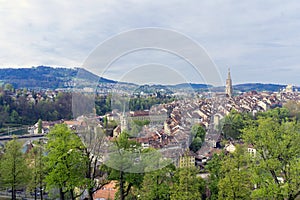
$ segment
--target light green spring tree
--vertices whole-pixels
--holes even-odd
[[[224,156],[225,156],[223,153],[219,155],[218,154],[214,154],[212,158],[207,164],[205,167],[206,169],[209,173],[209,178],[207,182],[207,186],[209,190],[209,192],[208,199],[213,200],[217,200],[218,198],[218,192],[219,190],[218,185],[219,181],[221,178],[221,162]]]
[[[253,198],[287,199],[292,200],[300,197],[300,150],[299,146],[300,138],[300,124],[296,121],[288,121],[284,118],[280,119],[280,118],[274,120],[274,117],[270,117],[263,117],[257,120],[257,124],[244,129],[243,138],[247,143],[253,145],[257,152],[256,156],[252,159],[256,160],[251,167],[254,178],[253,182],[258,186],[252,193]]]
[[[233,153],[223,157],[220,170],[221,176],[218,183],[218,199],[230,200],[245,199],[250,199],[251,189],[252,189],[251,176],[251,172],[248,168],[249,160],[249,155],[242,146],[236,145],[236,149]]]
[[[173,184],[174,180],[174,175],[176,170],[174,164],[170,164],[160,169],[153,170],[146,173],[143,179],[142,187],[140,191],[140,197],[141,199],[150,200],[154,200],[158,199],[163,200],[168,200],[170,199],[171,189],[171,185]]]
[[[176,172],[175,179],[177,179],[171,187],[171,194],[170,199],[172,200],[179,199],[184,200],[197,199],[201,199],[205,187],[205,183],[203,179],[199,177],[197,177],[197,169],[194,167],[186,167],[182,168],[178,168]]]
[[[20,189],[25,187],[29,180],[29,175],[28,163],[26,163],[26,160],[24,155],[22,152],[22,144],[19,142],[14,137],[14,139],[6,143],[4,153],[2,157],[1,156],[0,169],[1,181],[2,185],[7,187],[11,189],[12,190],[11,199],[16,199],[16,189]]]
[[[83,152],[84,147],[79,137],[75,134],[65,125],[61,124],[54,126],[50,131],[48,135],[48,142],[46,146],[47,154],[45,158],[47,174],[45,178],[46,186],[47,190],[55,189],[59,189],[60,199],[62,200],[66,199],[68,193],[70,199],[74,199],[80,194],[75,194],[74,190],[77,186],[77,188],[82,188],[86,186],[87,180],[85,177],[87,159]]]

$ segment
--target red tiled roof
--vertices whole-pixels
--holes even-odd
[[[115,199],[115,194],[117,191],[116,187],[115,189],[116,183],[116,181],[111,181],[110,183],[106,185],[101,189],[95,192],[95,193],[93,197],[93,199],[98,199],[102,198],[107,200],[110,199],[112,200]]]

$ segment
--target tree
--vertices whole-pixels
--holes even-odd
[[[197,199],[201,199],[202,193],[204,193],[205,184],[204,180],[199,177],[197,177],[197,171],[195,167],[186,167],[182,168],[178,168],[175,176],[177,179],[171,188],[171,194],[170,199],[173,200],[177,199],[184,200]]]
[[[4,85],[4,90],[12,92],[14,91],[14,88],[12,84],[8,83]]]
[[[130,121],[130,135],[133,137],[137,137],[138,135],[142,130],[142,126],[139,125],[133,121]]]
[[[29,152],[29,158],[30,163],[29,165],[31,173],[31,178],[28,189],[33,190],[34,190],[35,198],[36,199],[39,191],[39,193],[40,199],[43,200],[43,196],[45,184],[44,178],[45,180],[45,165],[43,161],[44,159],[44,149],[43,145],[44,145],[42,140],[37,141],[39,142],[34,143],[33,149]]]
[[[218,198],[221,199],[235,200],[238,199],[250,199],[250,197],[252,186],[250,176],[250,170],[247,169],[248,163],[248,155],[243,148],[237,145],[236,149],[233,153],[226,156],[224,158],[221,162],[221,166],[220,170],[221,176],[218,183]]]
[[[208,163],[208,168],[211,175],[209,181],[209,187],[211,191],[217,191],[219,199],[287,199],[291,200],[299,198],[300,194],[300,181],[299,177],[300,171],[300,151],[299,147],[300,135],[300,124],[295,120],[291,119],[290,115],[287,109],[283,108],[277,108],[263,113],[258,113],[255,119],[250,118],[243,114],[243,123],[244,128],[239,130],[242,132],[241,138],[245,144],[242,147],[238,145],[234,153],[226,155],[221,160],[215,159]],[[246,151],[246,147],[254,149],[251,154]],[[217,199],[212,194],[210,199]]]
[[[288,121],[290,117],[290,114],[288,109],[284,108],[278,108],[277,106],[277,108],[269,110],[266,112],[259,112],[257,118],[257,119],[262,118],[270,118],[279,123],[280,125],[283,122]]]
[[[197,124],[193,125],[193,126],[191,130],[191,133],[193,137],[198,138],[196,137],[201,138],[202,141],[204,141],[205,136],[206,132],[204,128],[202,128],[204,127],[198,124]]]
[[[224,156],[224,154],[219,154],[221,155],[214,154],[211,160],[207,163],[206,168],[210,174],[209,179],[207,184],[209,191],[208,199],[213,200],[217,200],[218,198],[218,191],[219,193],[218,184],[221,177],[221,162]]]
[[[195,138],[194,138],[189,148],[190,148],[191,151],[196,152],[201,148],[203,141],[202,142],[201,138],[197,137]]]
[[[105,146],[106,138],[103,129],[97,126],[97,124],[92,121],[86,121],[90,128],[85,128],[77,130],[82,141],[84,145],[83,152],[87,160],[86,165],[86,169],[85,176],[88,181],[86,187],[89,198],[91,200],[93,199],[93,195],[96,191],[100,189],[110,182],[107,179],[107,172],[100,170],[101,166],[100,164],[103,157],[103,152],[106,147]]]
[[[202,144],[204,141],[205,136],[206,132],[204,128],[202,128],[204,127],[198,124],[197,124],[193,125],[193,126],[191,130],[191,134],[193,138],[192,142],[189,148],[193,151],[196,152],[201,148]]]
[[[175,166],[171,164],[158,170],[152,171],[146,173],[143,179],[142,187],[140,191],[140,197],[141,199],[150,200],[166,200],[170,199],[171,190],[171,186],[174,181]]]
[[[10,121],[13,123],[19,123],[20,119],[20,117],[17,111],[15,110],[13,110],[10,115]]]
[[[253,158],[255,161],[251,168],[253,172],[254,182],[257,186],[256,190],[254,190],[252,194],[253,198],[264,198],[266,197],[270,199],[288,199],[290,200],[295,199],[300,196],[300,180],[299,176],[300,172],[300,151],[299,147],[300,135],[299,133],[300,129],[300,124],[295,121],[288,122],[285,118],[285,114],[281,115],[282,113],[277,111],[270,113],[268,113],[257,120],[257,124],[248,127],[243,130],[243,138],[247,143],[252,145],[256,149],[257,155]]]
[[[244,126],[243,121],[243,115],[234,110],[232,110],[224,119],[223,126],[222,130],[224,135],[226,139],[238,139],[242,133],[241,130]]]
[[[60,198],[61,200],[65,199],[65,194],[69,191],[71,200],[76,198],[74,191],[75,187],[83,187],[87,181],[85,177],[86,166],[87,160],[82,150],[84,147],[79,137],[70,130],[65,124],[60,124],[56,125],[52,128],[47,136],[48,140],[46,147],[48,154],[46,157],[46,163],[45,163],[48,173],[45,178],[47,190],[54,189],[58,188],[60,193]]]
[[[21,150],[23,145],[19,142],[14,138],[14,139],[6,143],[5,147],[5,151],[0,163],[0,167],[1,181],[2,182],[4,186],[10,187],[12,191],[12,194],[11,199],[15,200],[16,198],[16,190],[26,186],[26,185],[28,181],[29,174],[27,173],[29,172],[25,158]]]
[[[41,134],[42,132],[42,120],[40,118],[38,121],[38,133]]]
[[[9,114],[5,111],[1,110],[1,107],[0,110],[0,128],[2,128],[2,127],[5,123],[6,122],[7,122],[8,117],[9,119]]]
[[[289,112],[291,117],[296,117],[297,121],[298,120],[300,119],[300,103],[296,101],[291,100],[289,101],[285,104],[284,103],[284,108],[286,108]]]
[[[119,180],[119,192],[118,192],[120,200],[124,200],[130,193],[133,186],[139,188],[141,184],[143,179],[143,175],[142,173],[144,169],[142,169],[144,166],[138,164],[139,154],[141,151],[141,145],[135,141],[129,139],[128,133],[124,131],[119,136],[113,143],[112,147],[110,150],[109,160],[104,163],[109,167],[110,172],[109,175],[109,179],[114,180]]]

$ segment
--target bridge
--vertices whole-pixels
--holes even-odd
[[[22,135],[12,135],[0,136],[0,146],[4,146],[4,144],[8,141],[13,140],[11,139],[15,138],[19,141],[26,143],[30,141],[44,139],[46,139],[46,134],[26,134]]]

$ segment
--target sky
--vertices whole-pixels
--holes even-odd
[[[126,54],[115,60],[108,66],[88,66],[89,60],[96,59],[100,60],[102,55],[93,53],[105,42],[119,35],[132,30],[152,27],[171,31],[185,36],[202,48],[206,58],[211,59],[210,67],[215,68],[218,72],[221,82],[225,84],[228,68],[230,68],[233,84],[254,82],[287,84],[300,85],[299,75],[300,71],[300,1],[281,1],[277,0],[267,1],[242,1],[236,0],[212,1],[196,0],[186,1],[126,0],[84,1],[80,0],[68,1],[28,1],[0,0],[0,68],[6,68],[29,67],[42,65],[58,67],[74,67],[99,68],[108,69],[100,74],[107,78],[140,83],[160,83],[173,84],[181,82],[213,83],[205,78],[206,74],[198,76],[193,70],[193,66],[181,57],[166,51],[161,51],[157,49],[144,49]],[[114,51],[121,48],[121,44],[114,43],[109,46],[109,51]],[[137,41],[130,36],[126,41],[121,41],[122,45],[129,45]],[[173,44],[171,37],[163,37],[163,39]],[[144,38],[152,37],[146,34]],[[185,45],[186,51],[190,51]]]

